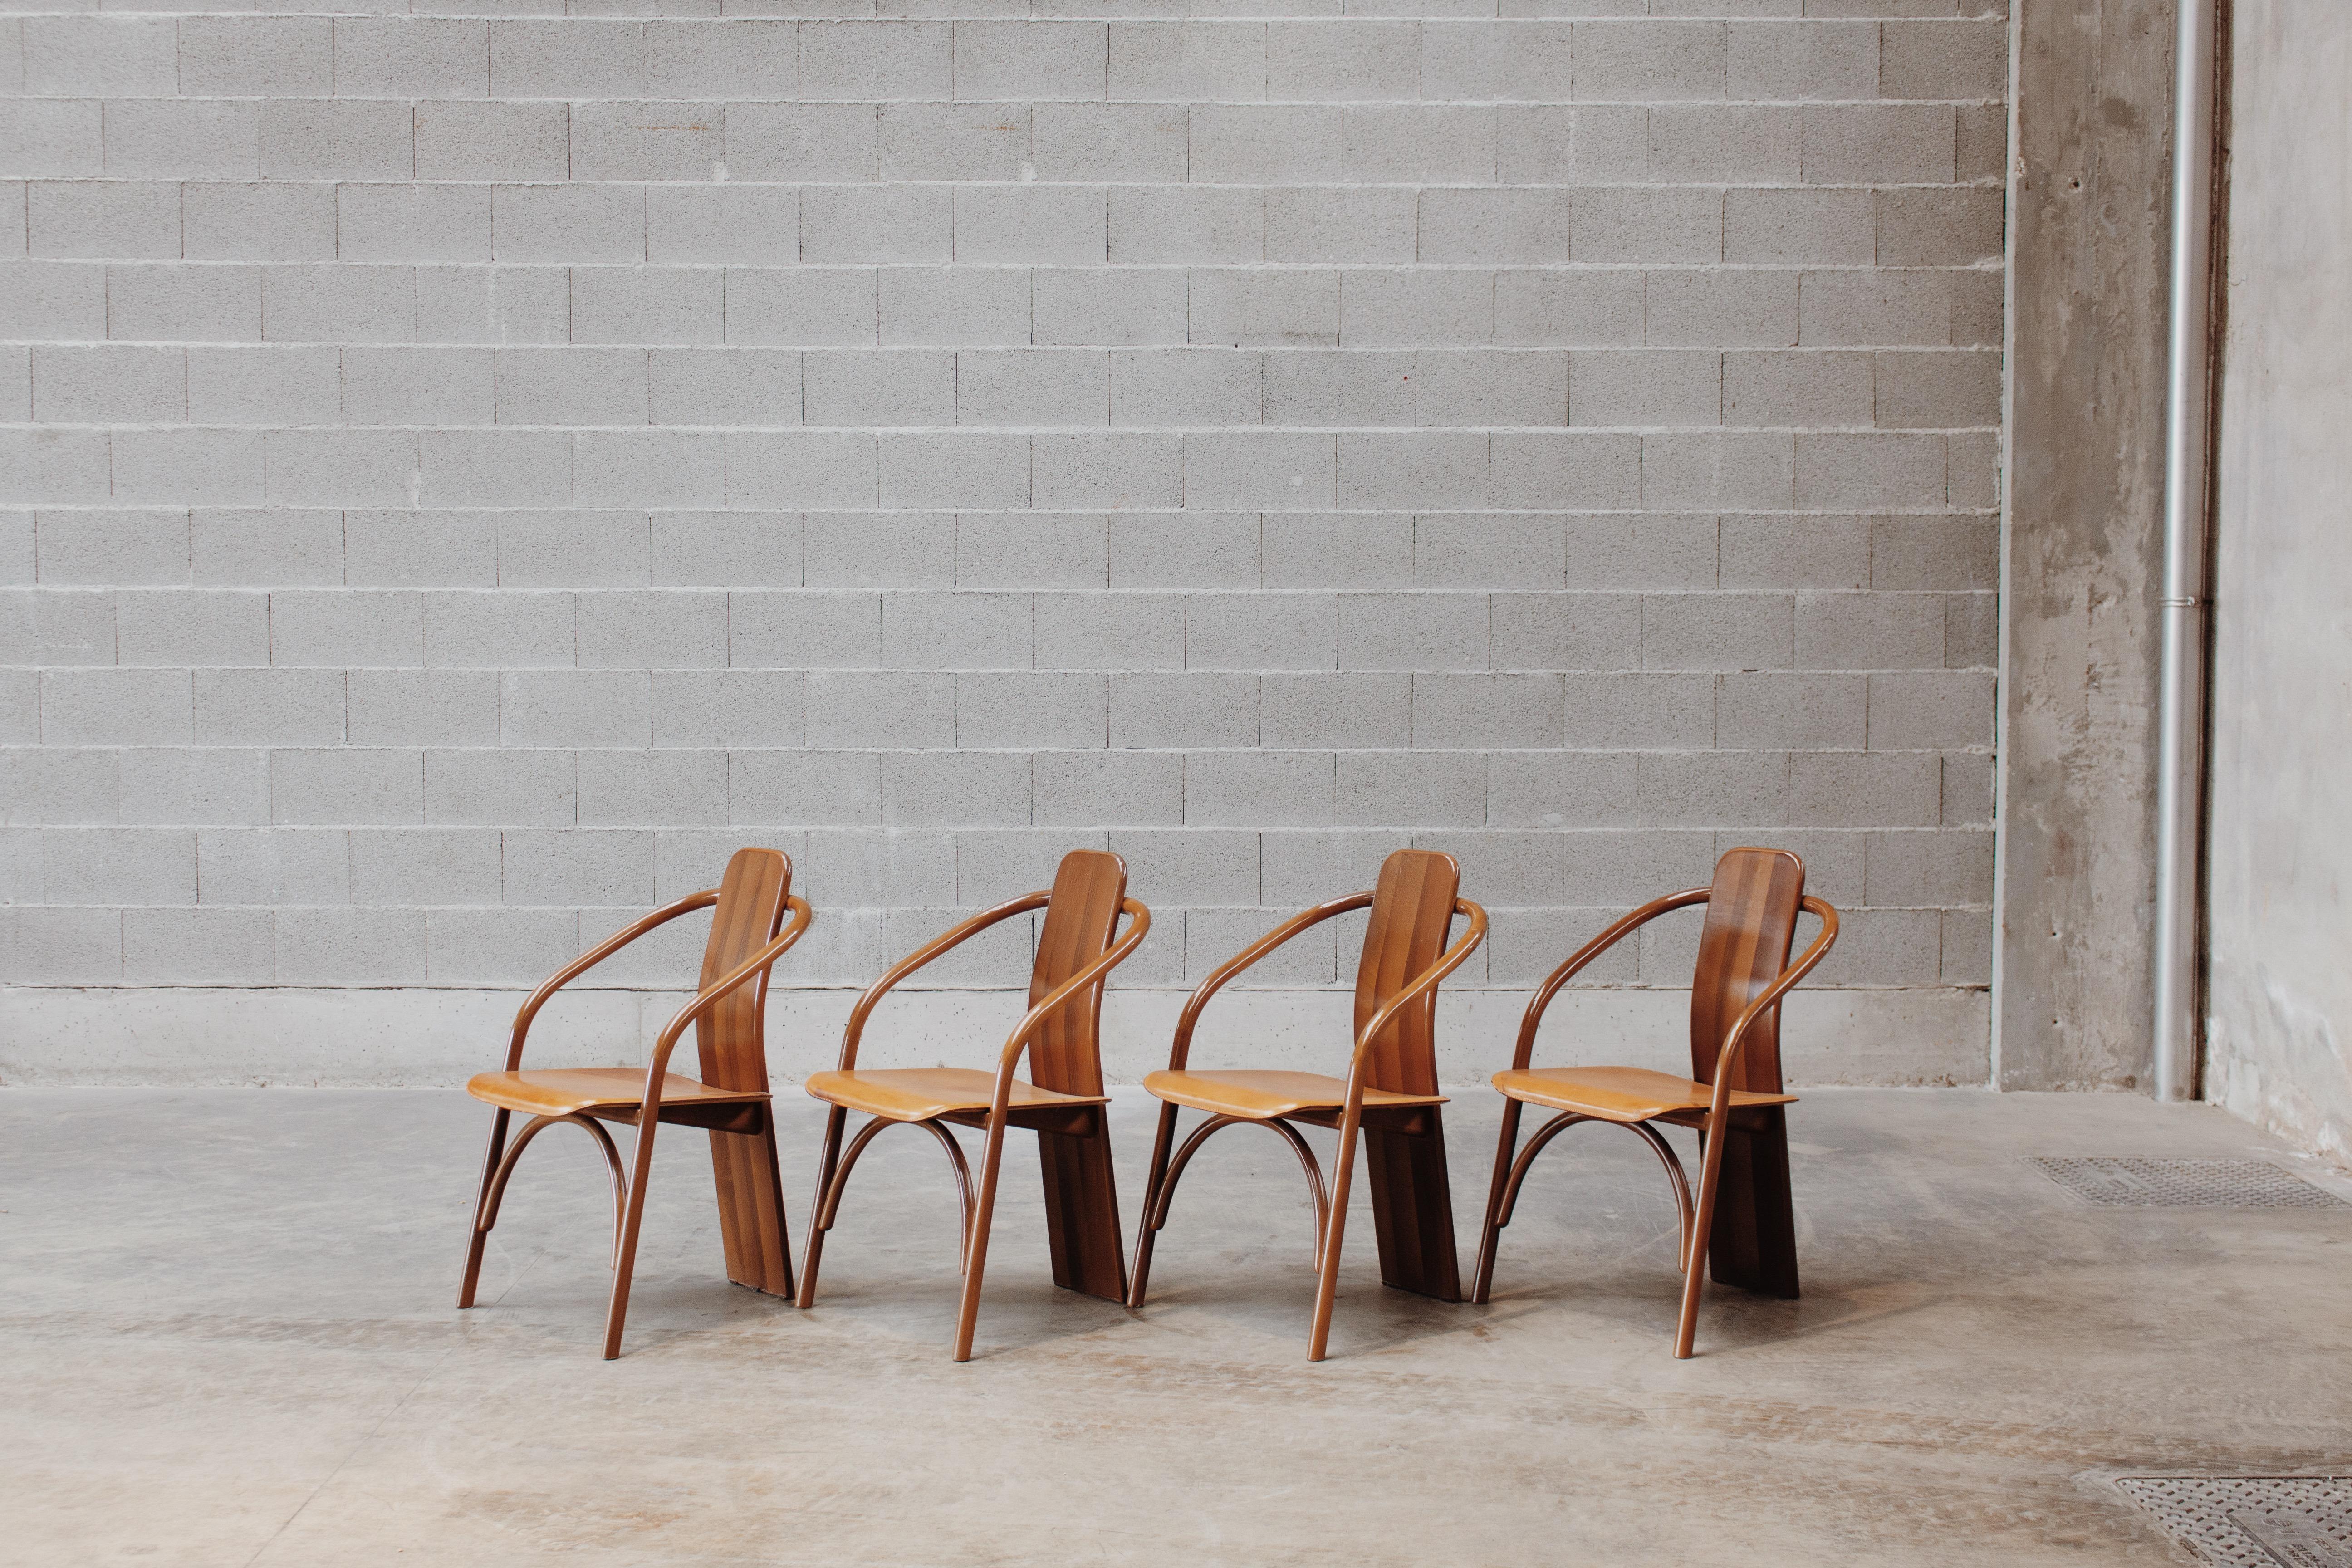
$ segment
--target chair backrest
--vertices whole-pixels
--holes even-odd
[[[1374,892],[1357,977],[1353,1026],[1359,1036],[1379,1009],[1444,953],[1458,894],[1460,871],[1450,854],[1403,848],[1391,853],[1383,863]],[[1392,1016],[1369,1054],[1367,1086],[1400,1093],[1433,1094],[1439,1091],[1434,1064],[1435,986]]]
[[[1127,868],[1118,855],[1098,850],[1075,850],[1066,855],[1059,865],[1037,941],[1029,1002],[1034,1005],[1110,948],[1125,896]],[[1103,982],[1099,980],[1081,994],[1073,996],[1039,1026],[1029,1049],[1027,1077],[1037,1086],[1055,1092],[1092,1096],[1102,1092],[1098,1026]]]
[[[1788,850],[1737,847],[1719,858],[1706,909],[1692,988],[1691,1041],[1694,1080],[1712,1084],[1724,1038],[1747,1005],[1787,968],[1804,889],[1805,872],[1801,858]],[[1735,1068],[1734,1089],[1768,1093],[1780,1092],[1782,1081],[1778,1037],[1779,1005],[1754,1023]]]
[[[736,970],[778,935],[785,917],[792,871],[790,858],[773,848],[744,847],[732,855],[722,878],[698,982],[704,988]],[[707,1011],[696,1024],[701,1082],[729,1090],[767,1090],[769,1084],[763,1037],[764,1001],[768,977],[764,973],[739,988]]]

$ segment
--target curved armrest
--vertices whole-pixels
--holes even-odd
[[[866,1018],[884,995],[898,983],[982,931],[1017,914],[1045,906],[1051,897],[1048,890],[1041,889],[1019,897],[971,917],[923,945],[888,971],[867,989],[854,1007],[845,1030],[838,1070],[852,1071]]]
[[[1370,905],[1375,895],[1364,890],[1313,907],[1291,918],[1212,972],[1190,997],[1181,1014],[1171,1046],[1169,1071],[1182,1070],[1188,1062],[1191,1039],[1199,1016],[1210,999],[1233,978],[1251,967],[1291,940],[1315,925],[1346,912]]]
[[[659,1036],[649,1071],[644,1104],[650,1110],[658,1108],[660,1089],[670,1054],[683,1036],[685,1029],[715,1005],[748,982],[765,973],[780,957],[796,942],[813,921],[813,910],[803,899],[788,895],[786,902],[793,918],[781,934],[733,971],[697,994],[669,1022]]]
[[[1454,910],[1467,916],[1471,924],[1465,936],[1380,1008],[1360,1032],[1355,1045],[1349,1079],[1349,1104],[1360,1105],[1363,1068],[1370,1047],[1395,1016],[1459,967],[1485,937],[1489,921],[1482,905],[1458,897]]]
[[[518,1071],[528,1031],[540,1009],[561,987],[631,942],[668,921],[718,902],[718,890],[706,889],[689,895],[652,912],[616,933],[571,963],[541,985],[522,1005],[514,1022],[505,1071]]]
[[[1124,899],[1121,909],[1130,918],[1128,931],[1112,946],[1032,1007],[1009,1036],[1001,1055],[994,1092],[996,1109],[1002,1110],[1007,1102],[1013,1068],[1039,1027],[1058,1008],[1073,997],[1102,983],[1108,972],[1129,957],[1149,931],[1150,921],[1149,908],[1133,899]]]
[[[1781,998],[1824,958],[1839,934],[1839,918],[1833,906],[1808,894],[1801,900],[1801,909],[1813,913],[1822,921],[1822,930],[1799,957],[1744,1009],[1727,1035],[1716,1065],[1710,1111],[1711,1120],[1722,1117],[1727,1108],[1734,1067],[1753,1022],[1778,1005]]]
[[[1644,904],[1617,920],[1581,947],[1547,978],[1531,999],[1524,1015],[1512,1061],[1512,1070],[1526,1070],[1529,1065],[1535,1037],[1549,1005],[1573,976],[1634,931],[1664,914],[1708,900],[1712,889],[1702,887],[1675,892]]]

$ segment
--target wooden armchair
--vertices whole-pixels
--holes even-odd
[[[1778,1032],[1780,1001],[1828,953],[1838,934],[1838,912],[1827,902],[1805,894],[1803,862],[1788,851],[1740,847],[1720,858],[1712,887],[1683,890],[1649,902],[1612,924],[1552,973],[1532,998],[1522,1020],[1512,1067],[1492,1079],[1507,1100],[1471,1300],[1487,1301],[1499,1233],[1510,1221],[1521,1184],[1537,1153],[1559,1132],[1586,1121],[1622,1125],[1644,1138],[1674,1184],[1679,1222],[1678,1265],[1685,1276],[1674,1355],[1690,1357],[1702,1285],[1709,1262],[1717,1279],[1791,1300],[1799,1295],[1784,1107]],[[1549,1004],[1574,975],[1627,935],[1670,910],[1703,903],[1707,906],[1691,994],[1691,1079],[1629,1067],[1530,1068],[1533,1042]],[[1696,1210],[1685,1169],[1656,1125],[1691,1128],[1699,1133],[1704,1158]],[[1523,1103],[1558,1111],[1513,1158]],[[1822,930],[1793,965],[1788,961],[1801,909],[1820,918]]]
[[[790,895],[791,860],[773,849],[743,848],[731,857],[719,888],[695,893],[650,913],[567,965],[533,993],[516,1016],[504,1071],[476,1076],[467,1093],[496,1107],[457,1306],[473,1306],[484,1250],[515,1163],[540,1131],[560,1121],[580,1125],[594,1138],[610,1169],[614,1203],[614,1277],[603,1355],[619,1355],[656,1126],[667,1122],[709,1130],[728,1275],[735,1283],[789,1298],[793,1287],[764,1050],[763,1024],[766,984],[771,967],[805,931],[814,917],[806,901]],[[563,985],[649,931],[692,910],[716,906],[697,994],[662,1030],[647,1070],[619,1068],[520,1070],[527,1034],[539,1010]],[[669,1058],[689,1025],[696,1026],[700,1079],[669,1074]],[[633,1174],[625,1177],[604,1121],[636,1126]],[[531,1117],[510,1149],[505,1147],[510,1115],[518,1110]]]
[[[1210,973],[1179,1016],[1168,1069],[1146,1076],[1145,1088],[1162,1100],[1128,1305],[1143,1305],[1154,1237],[1165,1225],[1172,1192],[1190,1159],[1209,1135],[1243,1122],[1265,1125],[1286,1140],[1305,1169],[1316,1214],[1318,1280],[1307,1359],[1325,1358],[1359,1131],[1364,1140],[1383,1280],[1391,1286],[1452,1302],[1461,1299],[1434,1057],[1435,989],[1484,940],[1487,917],[1478,904],[1458,898],[1459,867],[1447,854],[1406,849],[1388,857],[1374,889],[1326,902],[1295,916]],[[1192,1070],[1188,1066],[1192,1038],[1202,1008],[1229,981],[1309,928],[1349,910],[1370,907],[1356,986],[1354,1044],[1347,1079],[1295,1071]],[[1335,1128],[1339,1139],[1329,1197],[1314,1154],[1292,1123]],[[1210,1113],[1171,1158],[1171,1150],[1180,1105]],[[1464,938],[1441,953],[1457,913],[1470,921]]]
[[[845,1029],[838,1070],[812,1074],[804,1088],[830,1105],[799,1306],[813,1305],[824,1236],[835,1220],[844,1186],[858,1157],[881,1130],[902,1123],[921,1126],[941,1143],[954,1170],[962,1210],[961,1295],[953,1355],[960,1363],[971,1357],[1004,1136],[1009,1127],[1034,1130],[1039,1137],[1055,1283],[1111,1300],[1124,1300],[1126,1283],[1099,1055],[1099,1008],[1108,973],[1134,952],[1150,927],[1149,910],[1125,895],[1126,867],[1116,854],[1081,849],[1063,858],[1053,888],[1024,895],[973,917],[930,942],[886,973],[856,1003]],[[1004,1043],[993,1071],[976,1068],[860,1069],[856,1059],[866,1019],[888,990],[972,936],[1007,918],[1045,908],[1033,971],[1029,1010]],[[965,1158],[949,1123],[985,1131],[982,1183],[975,1201]],[[843,1152],[842,1133],[851,1110],[871,1118]],[[1013,1076],[1026,1053],[1034,1083]],[[1122,910],[1130,920],[1125,934],[1111,942]]]

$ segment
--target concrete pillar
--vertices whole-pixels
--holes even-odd
[[[2013,25],[2014,110],[2011,166],[2010,454],[2003,567],[2003,679],[1994,1059],[1997,1082],[2011,1089],[2136,1088],[2147,1082],[2153,992],[2148,932],[2153,890],[2154,705],[2158,654],[2170,93],[2174,6],[2170,0],[2019,0]]]

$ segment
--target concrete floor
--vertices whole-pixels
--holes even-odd
[[[724,1282],[700,1135],[663,1136],[625,1357],[599,1361],[605,1202],[601,1164],[576,1133],[550,1132],[518,1177],[474,1312],[451,1307],[485,1111],[450,1091],[0,1090],[0,1563],[31,1564],[751,1564],[1623,1563],[2152,1563],[2176,1551],[2104,1483],[2109,1474],[2325,1470],[2352,1468],[2352,1211],[2106,1211],[2083,1206],[2020,1161],[2028,1154],[2247,1155],[2278,1149],[2220,1112],[2126,1098],[1816,1090],[1791,1114],[1806,1299],[1710,1294],[1694,1362],[1673,1363],[1671,1209],[1654,1163],[1633,1139],[1580,1131],[1546,1154],[1506,1242],[1493,1307],[1444,1307],[1378,1285],[1367,1218],[1353,1226],[1330,1362],[1306,1363],[1308,1223],[1297,1167],[1271,1137],[1226,1133],[1194,1165],[1158,1254],[1154,1303],[1139,1316],[1049,1286],[1032,1154],[1009,1168],[974,1363],[950,1362],[955,1228],[944,1163],[926,1138],[894,1133],[867,1158],[827,1251],[823,1300],[811,1314]],[[1495,1123],[1491,1096],[1468,1092],[1450,1111],[1465,1272]],[[814,1106],[788,1092],[787,1177],[798,1228],[816,1139]],[[1149,1140],[1148,1110],[1121,1102],[1119,1179],[1131,1220]]]

